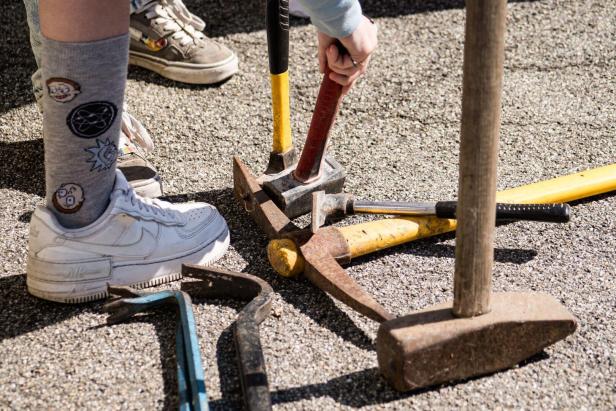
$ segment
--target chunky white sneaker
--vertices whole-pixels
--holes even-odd
[[[108,208],[98,220],[82,229],[67,229],[60,226],[52,212],[45,207],[39,207],[34,211],[30,225],[29,246],[27,266],[27,286],[30,293],[43,299],[67,303],[78,303],[104,298],[107,294],[107,284],[141,287],[151,286],[179,279],[181,263],[206,264],[214,262],[223,256],[229,246],[229,233],[225,220],[212,205],[204,203],[171,204],[163,201],[144,199],[135,194],[120,171],[116,171],[116,180]]]

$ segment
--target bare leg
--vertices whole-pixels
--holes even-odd
[[[127,0],[39,0],[41,33],[46,37],[57,41],[70,42],[87,42],[114,37],[128,33],[130,4]]]

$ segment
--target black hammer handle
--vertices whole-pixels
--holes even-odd
[[[281,74],[287,72],[288,68],[289,42],[289,27],[288,0],[267,0],[266,7],[266,21],[268,50],[270,74],[275,75]]]
[[[567,204],[512,204],[496,203],[496,220],[522,220],[561,223],[567,223],[570,219],[570,206]],[[457,201],[442,201],[436,203],[436,216],[442,218],[456,218],[456,213]]]

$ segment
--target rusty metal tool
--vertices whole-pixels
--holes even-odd
[[[280,239],[288,235],[294,239],[283,239],[283,244],[289,243],[295,245],[295,241],[305,246],[304,255],[314,255],[314,259],[310,259],[304,264],[303,256],[301,268],[297,265],[293,264],[294,273],[304,272],[305,276],[314,284],[334,297],[376,321],[382,321],[394,318],[367,293],[341,268],[336,259],[347,262],[348,258],[346,244],[333,228],[320,230],[318,235],[311,236],[309,231],[301,230],[285,215],[265,192],[246,166],[238,157],[234,157],[234,170],[235,192],[236,196],[245,209],[269,237],[273,239]],[[316,254],[311,254],[311,250],[315,250]],[[281,247],[282,253],[287,248]],[[270,252],[268,246],[268,254],[277,254]]]
[[[327,218],[341,218],[347,215],[362,214],[379,214],[413,216],[422,216],[433,215],[439,218],[456,219],[457,201],[421,202],[375,201],[358,200],[351,194],[346,193],[332,194],[326,194],[323,190],[312,194],[311,231],[315,234],[319,228],[325,224]],[[566,204],[516,204],[496,203],[496,221],[517,220],[563,223],[570,221],[570,206]]]
[[[437,305],[381,324],[377,337],[377,354],[380,371],[397,390],[405,391],[486,374],[511,367],[574,332],[577,320],[554,298],[544,293],[491,293],[496,187],[496,163],[498,152],[506,11],[506,0],[467,0],[460,151],[459,202],[453,302]]]
[[[265,363],[259,333],[259,324],[269,315],[271,308],[273,291],[269,284],[263,280],[253,275],[209,267],[194,265],[182,265],[182,276],[202,280],[197,282],[186,282],[182,284],[183,289],[187,290],[194,296],[199,296],[209,298],[231,298],[250,301],[240,312],[234,325],[234,336],[238,359],[239,371],[245,406],[249,411],[262,411],[271,410],[272,406]]]
[[[108,286],[109,294],[121,298],[114,298],[103,306],[103,312],[111,313],[107,319],[107,324],[114,324],[126,320],[136,314],[163,305],[173,304],[177,306],[180,318],[176,330],[176,357],[178,372],[178,390],[180,402],[179,406],[180,410],[196,411],[209,409],[195,323],[190,296],[182,291],[168,290],[152,293],[141,292],[128,287]]]

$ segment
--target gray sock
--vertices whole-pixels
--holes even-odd
[[[43,37],[42,60],[44,97],[43,102],[43,130],[45,151],[46,193],[47,206],[54,211],[60,223],[69,228],[81,227],[92,223],[103,213],[109,202],[109,197],[114,184],[118,141],[120,132],[121,114],[127,73],[129,38],[128,34],[117,37],[86,43],[71,43],[54,41]]]

